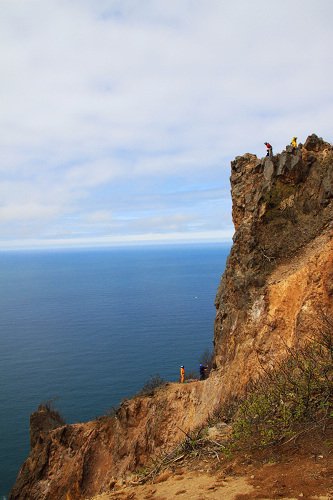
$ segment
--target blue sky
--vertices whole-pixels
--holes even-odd
[[[333,4],[332,0],[232,0],[16,0],[1,0],[0,23],[1,102],[0,125],[0,249],[69,246],[98,246],[152,242],[230,241],[233,231],[229,182],[230,162],[235,156],[251,152],[263,157],[265,140],[272,143],[275,151],[282,150],[294,134],[303,142],[312,131],[332,143],[333,94],[332,26]]]

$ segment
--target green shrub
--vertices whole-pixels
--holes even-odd
[[[246,397],[240,402],[232,420],[233,429],[232,440],[235,447],[248,448],[278,443],[296,434],[305,426],[323,422],[333,417],[333,321],[329,316],[321,315],[322,324],[319,334],[304,348],[291,349],[286,347],[288,356],[271,370],[265,370],[264,376],[249,386]]]

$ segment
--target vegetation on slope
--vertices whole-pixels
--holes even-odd
[[[324,429],[329,419],[333,419],[333,319],[322,313],[319,335],[311,339],[305,347],[301,348],[286,349],[289,355],[272,370],[265,370],[263,376],[255,382],[251,384],[246,397],[240,404],[233,418],[232,447],[250,448],[276,444],[293,438],[299,435],[311,426],[320,426]]]
[[[141,481],[153,479],[161,470],[189,457],[205,457],[227,458],[238,452],[249,451],[279,444],[285,444],[312,430],[320,431],[324,435],[327,426],[333,422],[333,318],[321,312],[318,321],[318,330],[305,346],[291,349],[286,346],[286,358],[269,370],[262,366],[262,376],[249,384],[245,396],[241,399],[231,399],[215,411],[206,424],[190,433],[185,433],[185,440],[170,453],[155,461],[154,464],[141,472]],[[210,432],[213,427],[219,428],[218,437],[212,437]]]

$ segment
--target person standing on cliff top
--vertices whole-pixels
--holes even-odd
[[[180,383],[184,383],[185,381],[185,369],[183,365],[180,368]]]
[[[297,148],[297,137],[294,136],[291,141],[291,143],[290,143],[293,148]]]
[[[271,157],[273,156],[273,152],[272,147],[268,142],[263,143],[265,144],[267,150],[266,155],[266,157]]]

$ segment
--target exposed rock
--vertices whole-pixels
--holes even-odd
[[[222,369],[227,379],[232,379],[233,369],[237,385],[243,386],[250,375],[254,375],[259,366],[254,361],[259,352],[266,352],[266,361],[270,362],[283,351],[282,343],[293,344],[303,338],[311,316],[316,316],[316,307],[332,307],[330,280],[333,254],[332,247],[332,230],[333,210],[332,201],[333,179],[333,150],[331,145],[312,134],[303,147],[291,148],[272,158],[259,160],[253,155],[238,157],[232,164],[231,180],[233,203],[233,217],[235,228],[234,242],[216,298],[217,314],[215,328],[215,362],[217,367]],[[314,290],[311,279],[315,274],[320,276],[320,285]]]
[[[330,148],[330,144],[326,142],[321,138],[320,138],[315,134],[309,135],[304,145],[304,148],[309,151],[313,151],[318,152],[322,150],[328,149]]]
[[[199,425],[203,418],[207,419],[211,407],[218,396],[218,387],[210,394],[205,394],[206,381],[187,384],[171,384],[156,391],[154,397],[141,396],[127,401],[122,404],[115,417],[103,417],[95,421],[58,427],[43,435],[43,439],[38,439],[28,458],[21,468],[15,485],[10,495],[10,499],[32,499],[36,500],[49,499],[81,499],[115,488],[115,478],[119,485],[119,479],[129,472],[144,466],[152,455],[174,447],[193,426]]]
[[[37,411],[31,414],[30,419],[30,447],[32,450],[39,440],[43,440],[43,436],[44,436],[50,431],[64,425],[65,423],[63,419],[58,412],[54,410],[48,405],[41,404]]]
[[[319,310],[333,311],[333,150],[331,145],[312,134],[302,147],[290,148],[272,158],[258,159],[255,155],[247,154],[234,160],[231,165],[232,214],[235,227],[234,242],[216,298],[215,347],[215,369],[206,381],[187,384],[170,384],[156,391],[153,396],[141,396],[123,403],[114,418],[108,417],[83,424],[63,425],[38,413],[31,420],[31,453],[21,469],[10,499],[23,499],[80,499],[115,489],[121,477],[127,473],[145,465],[149,459],[171,449],[184,438],[184,433],[204,423],[222,401],[241,393],[250,379],[258,376],[260,365],[272,366],[286,354],[286,346],[296,346],[303,343],[310,332],[314,332],[320,323]],[[211,432],[224,432],[224,429],[214,428]]]

